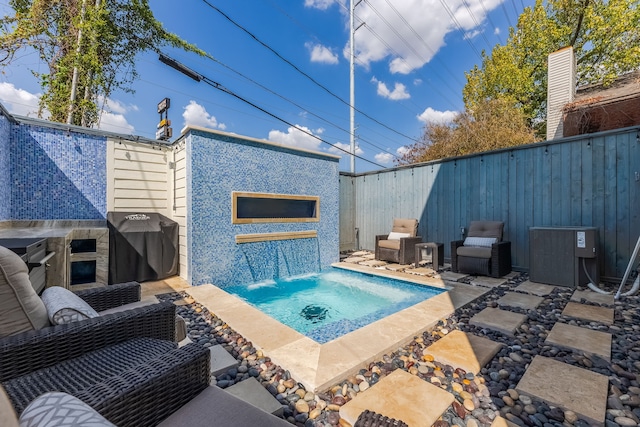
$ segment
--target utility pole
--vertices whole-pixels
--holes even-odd
[[[355,135],[355,80],[354,76],[355,72],[355,48],[354,44],[355,40],[354,15],[355,7],[354,0],[350,0],[350,149],[351,153],[350,168],[351,173],[355,173],[355,152],[356,148]]]

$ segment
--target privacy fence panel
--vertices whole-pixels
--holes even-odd
[[[505,222],[505,239],[511,240],[514,269],[529,270],[529,227],[587,226],[599,228],[601,275],[606,278],[622,278],[640,233],[640,127],[624,129],[540,143],[440,161],[355,175],[342,174],[340,181],[341,249],[374,249],[375,235],[389,233],[393,218],[403,217],[420,219],[419,231],[424,241],[445,242],[445,258],[450,259],[450,241],[461,238],[461,227],[467,228],[471,220],[500,220]],[[355,240],[355,228],[360,238]]]

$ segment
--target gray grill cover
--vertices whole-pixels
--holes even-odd
[[[142,281],[163,279],[177,274],[178,260],[178,224],[165,216],[156,213],[108,212],[107,219],[109,230],[109,284],[133,281]]]

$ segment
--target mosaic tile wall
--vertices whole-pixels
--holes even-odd
[[[11,124],[5,116],[0,115],[0,200],[2,201],[0,204],[0,221],[9,220],[11,219],[11,211],[10,158],[10,140]]]
[[[21,220],[106,219],[106,137],[82,134],[45,127],[23,124],[11,125],[10,153],[11,159],[11,220]]]
[[[190,281],[192,285],[212,283],[220,287],[316,271],[339,260],[339,231],[338,216],[339,202],[338,159],[301,152],[225,135],[195,130],[190,130],[186,136],[188,165],[187,170],[188,225],[187,231],[190,248]],[[232,191],[311,195],[320,197],[320,222],[299,223],[231,224]],[[243,234],[300,231],[316,230],[318,238],[236,244],[235,235]]]

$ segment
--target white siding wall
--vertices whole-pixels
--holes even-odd
[[[186,151],[184,143],[179,143],[174,148],[174,160],[175,164],[174,177],[174,193],[173,220],[179,223],[179,252],[180,256],[179,265],[179,275],[186,280],[188,279],[187,247],[187,213],[186,162]]]
[[[107,196],[107,211],[116,211],[156,212],[171,217],[170,190],[168,183],[168,173],[171,154],[171,147],[157,146],[131,142],[109,140],[107,147],[108,152],[107,159],[108,173]]]
[[[574,52],[572,47],[567,47],[549,55],[548,60],[548,82],[547,105],[547,140],[557,139],[563,137],[563,109],[566,104],[572,102],[575,96],[576,76],[576,68]]]

